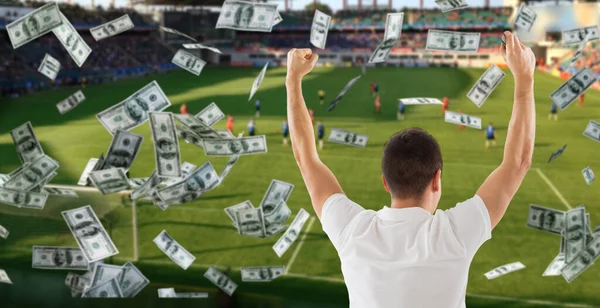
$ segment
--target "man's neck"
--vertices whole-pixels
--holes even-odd
[[[392,198],[391,204],[390,207],[400,209],[407,208],[420,207],[429,212],[432,214],[428,209],[429,207],[429,202],[428,200],[409,198],[411,199],[398,199]]]

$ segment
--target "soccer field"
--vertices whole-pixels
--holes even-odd
[[[280,299],[311,300],[318,303],[348,304],[337,253],[322,230],[289,147],[282,146],[280,127],[286,115],[285,68],[270,68],[252,102],[247,101],[253,80],[261,69],[208,68],[198,77],[182,71],[86,87],[83,91],[87,99],[72,111],[61,116],[55,104],[75,92],[77,88],[54,90],[0,102],[0,173],[9,173],[20,165],[9,131],[30,120],[45,153],[62,163],[52,184],[75,185],[88,159],[107,151],[112,137],[95,117],[97,113],[122,100],[153,80],[157,80],[173,105],[165,111],[177,112],[184,102],[193,115],[214,101],[224,112],[235,116],[235,133],[246,130],[246,123],[254,113],[254,100],[259,97],[262,104],[261,117],[256,119],[257,134],[265,134],[268,142],[268,154],[242,156],[222,185],[193,203],[169,207],[165,212],[149,204],[137,204],[138,265],[153,283],[137,297],[156,298],[156,285],[175,285],[215,289],[201,276],[208,266],[231,267],[233,279],[240,284],[237,293],[274,296],[273,303]],[[326,113],[327,104],[320,105],[317,96],[318,89],[326,90],[326,100],[331,101],[350,79],[360,74],[360,69],[318,68],[305,77],[303,91],[307,105],[315,111],[315,118],[324,122],[327,136],[334,127],[370,135],[367,148],[355,148],[326,142],[320,154],[323,161],[334,172],[346,194],[363,207],[378,210],[390,201],[381,184],[381,151],[388,137],[402,128],[421,127],[430,132],[440,143],[444,160],[440,209],[446,209],[472,196],[490,172],[500,164],[513,100],[513,79],[509,73],[480,109],[464,96],[484,70],[480,69],[420,68],[371,68],[346,95],[333,112]],[[600,223],[600,182],[587,186],[580,171],[589,164],[600,175],[600,144],[581,135],[589,120],[600,120],[600,93],[591,90],[586,93],[585,107],[579,109],[575,103],[559,115],[559,121],[549,121],[550,93],[565,81],[542,73],[535,73],[537,128],[533,165],[500,224],[475,256],[470,270],[467,302],[470,307],[521,307],[549,302],[600,305],[598,294],[600,267],[594,265],[569,285],[562,277],[541,277],[542,273],[559,251],[560,237],[526,227],[528,206],[532,203],[565,211],[582,203],[590,213],[593,227]],[[9,239],[0,241],[0,268],[25,268],[31,263],[31,245],[77,246],[60,214],[61,210],[92,204],[121,253],[109,261],[119,265],[134,258],[131,202],[122,203],[118,194],[105,196],[82,192],[79,199],[51,197],[43,211],[21,209],[0,205],[0,223],[10,231]],[[302,207],[312,214],[298,240],[281,259],[271,249],[278,237],[259,239],[238,235],[222,208],[247,200],[258,206],[272,178],[292,183],[296,186],[287,204],[295,214]],[[404,121],[396,120],[398,97],[450,97],[449,111],[461,111],[481,118],[485,127],[490,120],[496,125],[497,147],[486,152],[484,131],[468,128],[459,131],[456,125],[445,123],[440,106],[407,106]],[[191,268],[184,272],[160,251],[151,240],[164,229],[197,258]],[[242,283],[236,268],[261,265],[287,265],[288,275],[267,284]],[[149,126],[145,123],[132,131],[145,136],[142,148],[130,171],[130,177],[148,177],[155,167],[153,147]],[[219,172],[229,158],[206,157],[202,149],[181,141],[182,160],[200,165],[209,159]],[[526,269],[489,281],[482,274],[498,266],[516,261],[526,264]],[[379,82],[383,107],[380,115],[373,114],[373,99],[369,90],[369,82]],[[568,143],[564,155],[547,164],[550,153]],[[224,119],[214,127],[226,128]],[[0,292],[10,292],[7,286],[0,286]],[[24,274],[41,271],[24,269]],[[64,285],[58,292],[69,293]]]

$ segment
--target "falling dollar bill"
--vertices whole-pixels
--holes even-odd
[[[122,298],[123,296],[122,291],[116,278],[107,281],[101,284],[91,287],[84,292],[82,296],[84,298]]]
[[[590,31],[586,36],[584,40],[580,43],[576,51],[574,52],[570,62],[567,68],[569,68],[574,65],[577,61],[583,54],[583,50],[588,41],[591,36],[591,35]]]
[[[173,261],[185,270],[193,263],[196,258],[184,248],[177,242],[164,230],[153,240],[158,247],[164,253]]]
[[[91,207],[88,205],[86,206],[61,212],[62,215],[88,262],[94,262],[115,255],[119,253],[116,247]]]
[[[161,298],[176,298],[176,294],[174,288],[159,288],[158,291],[158,297]]]
[[[197,114],[194,117],[198,119],[208,126],[212,126],[219,121],[225,117],[225,115],[213,101],[212,103],[205,108]]]
[[[4,188],[22,191],[26,191],[40,184],[45,179],[57,170],[59,166],[58,162],[45,155],[41,155],[25,167],[23,169],[19,174],[12,177],[4,184]]]
[[[273,25],[271,26],[274,26],[282,22],[283,20],[283,18],[281,16],[278,11],[277,11],[273,21]]]
[[[600,123],[596,122],[597,121],[590,120],[590,121],[584,131],[583,134],[585,136],[596,141],[600,142]]]
[[[281,276],[285,273],[285,266],[259,266],[257,267],[243,267],[240,269],[242,278],[242,281],[247,282],[268,282],[273,280]]]
[[[175,128],[175,121],[172,113],[160,112],[150,112],[149,114],[152,137],[154,145],[155,154],[156,172],[159,177],[181,177],[182,175],[180,157],[180,151],[177,134]]]
[[[481,129],[481,125],[482,123],[481,118],[472,116],[470,115],[460,113],[448,111],[446,111],[445,114],[445,122],[455,124],[462,125],[474,128]]]
[[[460,32],[437,30],[428,30],[426,46],[426,50],[460,52],[477,52],[480,39],[480,33],[468,32]]]
[[[95,158],[91,158],[86,165],[79,180],[78,181],[77,185],[84,186],[88,185],[87,184],[89,175],[93,170],[97,163],[98,163],[99,159]]]
[[[47,77],[51,80],[55,80],[60,70],[61,66],[60,62],[49,54],[45,54],[45,55],[39,67],[38,66],[38,71]]]
[[[592,169],[589,166],[585,168],[582,171],[583,176],[587,184],[589,185],[595,180],[595,176]]]
[[[56,2],[52,2],[44,5],[11,23],[5,26],[14,49],[15,49],[50,32],[55,28],[62,25],[63,22],[60,16],[60,12]]]
[[[82,251],[79,247],[65,247],[43,246],[32,246],[32,268],[43,269],[70,270],[88,270],[88,262]]]
[[[289,198],[295,186],[293,184],[273,179],[270,184],[259,206],[263,211],[264,215],[269,215],[279,206],[281,201],[287,201]]]
[[[68,273],[65,279],[65,285],[71,289],[73,291],[77,293],[83,293],[86,288],[90,286],[90,278],[89,278],[84,275],[80,275],[73,273]]]
[[[219,54],[222,54],[222,52],[218,49],[214,47],[207,46],[199,43],[194,43],[190,44],[182,44],[183,47],[187,49],[206,49]]]
[[[112,169],[102,170],[91,172],[89,177],[94,186],[99,190],[101,194],[110,194],[115,193],[121,191],[130,189],[129,181],[124,170],[120,168],[114,168]]]
[[[558,157],[561,156],[566,148],[567,145],[565,143],[565,145],[552,153],[548,161],[548,163],[552,162],[554,160]]]
[[[149,178],[129,178],[128,181],[131,189],[136,189],[143,185]]]
[[[178,292],[180,293],[176,293],[176,298],[208,298],[208,293],[206,292]]]
[[[310,39],[310,43],[317,48],[324,49],[326,44],[327,36],[331,19],[332,17],[318,10],[315,10],[315,12],[311,28]]]
[[[6,188],[0,188],[0,203],[16,206],[20,208],[39,209],[43,209],[48,197],[48,193],[37,193],[33,192],[23,191],[14,190]]]
[[[204,276],[206,278],[218,287],[224,292],[230,296],[234,293],[237,288],[237,284],[224,274],[212,266],[210,266]]]
[[[532,204],[530,204],[528,213],[527,226],[533,228],[547,232],[553,233],[559,235],[564,228],[565,212]]]
[[[593,241],[588,244],[583,251],[582,251],[572,260],[565,265],[561,272],[566,281],[570,283],[578,276],[591,266],[598,258],[600,255],[600,237],[596,236]]]
[[[272,225],[266,226],[266,236],[267,238],[277,234],[287,229],[288,227],[287,225],[273,224]]]
[[[233,224],[237,229],[238,227],[235,213],[238,211],[253,209],[254,208],[252,204],[249,200],[244,201],[244,202],[228,207],[224,209],[225,212],[229,217],[232,221]]]
[[[440,6],[442,12],[446,12],[456,10],[462,9],[468,7],[468,5],[465,0],[435,0],[435,3],[439,6]]]
[[[261,84],[263,80],[270,62],[267,62],[259,74],[255,79],[252,86],[248,101],[250,101],[254,95],[257,91]]]
[[[513,263],[507,264],[496,268],[484,274],[488,280],[494,279],[512,272],[525,268],[525,264],[524,266],[521,262],[515,262]]]
[[[266,238],[266,228],[262,208],[258,207],[260,208],[256,208],[241,210],[237,210],[235,213],[236,221],[238,229],[238,233],[242,235],[250,236],[260,238]]]
[[[147,286],[150,282],[141,272],[137,267],[130,262],[126,262],[122,267],[125,268],[125,272],[120,282],[120,287],[122,291],[123,297],[128,298],[132,298],[136,296],[139,292]]]
[[[200,196],[203,192],[211,189],[215,187],[220,183],[220,179],[214,168],[210,162],[207,162],[182,181],[174,185],[158,190],[157,193],[158,197],[164,202],[171,204],[182,203],[188,202]]]
[[[185,162],[180,165],[181,171],[181,176],[179,177],[169,177],[163,180],[165,181],[160,184],[166,186],[171,186],[176,184],[180,182],[189,176],[197,167],[197,166],[188,162]]]
[[[60,102],[56,105],[58,110],[60,114],[64,114],[67,112],[72,110],[86,99],[82,91],[78,89],[78,91],[68,97],[64,100]]]
[[[586,27],[581,28],[566,30],[562,31],[563,42],[565,45],[578,44],[584,41],[589,34],[588,41],[594,41],[600,39],[598,32],[598,25]]]
[[[59,12],[62,21],[62,25],[57,27],[52,30],[53,33],[58,39],[76,64],[81,67],[91,53],[92,50],[86,43],[78,33],[73,26],[63,14]]]
[[[337,128],[332,128],[327,141],[341,144],[363,148],[366,147],[369,137],[368,135],[355,133],[350,131],[344,130]]]
[[[301,208],[288,229],[285,232],[278,240],[273,247],[273,249],[280,258],[291,246],[295,241],[301,232],[303,226],[310,216],[310,214],[302,208]]]
[[[102,284],[112,279],[116,279],[118,283],[121,281],[124,274],[126,270],[124,267],[101,263],[95,263],[93,270],[93,274],[91,280],[91,285],[92,287],[97,285]]]
[[[0,187],[3,187],[4,183],[10,179],[10,177],[8,175],[4,174],[0,174]]]
[[[5,240],[8,237],[9,233],[9,231],[4,227],[0,225],[0,237],[4,238]]]
[[[292,213],[284,200],[280,200],[277,206],[273,210],[268,213],[264,213],[265,224],[267,227],[271,225],[284,223],[289,218]]]
[[[223,182],[225,178],[239,159],[239,155],[231,155],[226,165],[222,171],[219,176],[220,177],[220,181]]]
[[[101,112],[97,116],[98,119],[109,132],[113,134],[118,130],[129,130],[138,126],[145,122],[148,118],[148,112],[161,111],[172,105],[156,81],[153,81],[124,100],[117,104]]]
[[[382,43],[378,46],[370,57],[367,63],[377,63],[384,62],[387,58],[389,54],[394,46],[396,42],[400,37],[403,21],[404,13],[388,13],[386,19],[386,24],[385,28],[384,39]]]
[[[176,65],[180,67],[197,76],[199,76],[203,68],[207,63],[199,57],[183,49],[179,49],[174,56],[171,62]]]
[[[546,269],[542,275],[543,276],[557,276],[561,275],[561,272],[563,268],[564,268],[566,264],[565,260],[565,256],[563,253],[559,253],[553,260]]]
[[[564,230],[565,246],[565,261],[568,263],[575,259],[575,258],[585,247],[585,231],[586,227],[585,218],[585,208],[579,207],[568,211],[565,215],[565,226]]]
[[[277,4],[232,0],[228,0],[223,3],[217,22],[216,29],[225,28],[242,31],[271,32],[274,20],[277,13]]]
[[[550,95],[551,100],[562,110],[564,110],[577,98],[586,91],[590,86],[596,82],[595,74],[589,68],[584,68],[578,72],[570,78],[567,82],[562,85]]]
[[[165,32],[171,33],[176,35],[185,37],[186,38],[194,41],[197,42],[197,40],[191,37],[184,33],[177,30],[161,26],[158,27]]]
[[[495,89],[503,79],[505,77],[505,73],[493,63],[484,73],[478,80],[468,93],[467,96],[476,106],[481,107],[484,102]]]
[[[134,28],[134,24],[130,18],[126,13],[125,15],[96,27],[90,29],[90,31],[95,40],[98,41],[109,37],[114,36],[130,29]]]
[[[150,191],[156,187],[161,183],[163,179],[159,177],[158,176],[155,170],[151,175],[146,182],[145,182],[132,192],[130,196],[132,200],[135,200],[146,194],[149,194]]]
[[[174,118],[182,124],[187,128],[187,132],[192,134],[201,139],[220,139],[219,134],[214,131],[211,127],[206,124],[201,120],[195,117],[188,114],[174,114]]]
[[[534,24],[537,17],[537,13],[530,8],[525,5],[526,4],[522,2],[515,16],[514,23],[515,27],[519,30],[523,30],[529,32]]]
[[[402,99],[398,99],[405,105],[426,105],[431,104],[442,105],[443,103],[439,99],[435,98],[404,98]]]
[[[220,156],[243,155],[249,155],[254,154],[267,153],[267,146],[266,139],[264,135],[252,136],[235,139],[206,139],[203,141],[205,153],[208,156]]]
[[[0,282],[10,284],[12,284],[12,282],[8,276],[5,270],[1,269],[0,270]]]
[[[72,197],[77,198],[79,197],[77,193],[73,190],[69,188],[46,187],[45,187],[42,189],[42,193],[45,193],[51,195],[68,197]]]
[[[351,88],[356,84],[362,75],[360,75],[350,80],[346,85],[336,97],[330,104],[328,107],[327,111],[330,112],[336,107],[339,102],[350,89]]]
[[[31,122],[26,122],[26,123],[12,130],[10,133],[17,151],[19,157],[22,163],[27,163],[32,162],[44,154],[44,152],[34,132]]]

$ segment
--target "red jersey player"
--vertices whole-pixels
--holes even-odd
[[[579,101],[578,106],[581,108],[583,108],[584,98],[584,93],[582,93],[579,97]]]
[[[443,99],[442,110],[442,114],[446,114],[445,113],[448,107],[449,103],[449,101],[448,97],[444,97]]]

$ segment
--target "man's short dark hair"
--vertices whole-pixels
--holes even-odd
[[[437,171],[442,169],[442,158],[440,148],[435,138],[424,130],[419,128],[409,128],[401,131],[390,137],[384,148],[382,158],[382,171],[388,187],[393,197],[403,199],[413,198],[419,199],[427,188]]]

